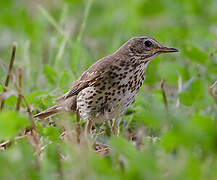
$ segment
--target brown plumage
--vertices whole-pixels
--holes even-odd
[[[120,118],[124,113],[129,105],[133,103],[145,77],[145,70],[150,61],[157,55],[162,53],[177,52],[178,50],[174,48],[168,48],[163,46],[152,37],[142,36],[132,38],[123,45],[115,52],[111,55],[103,58],[99,60],[90,67],[81,76],[73,85],[71,89],[64,95],[57,99],[58,104],[34,116],[42,119],[60,112],[65,111],[74,113],[77,109],[82,119],[89,121],[90,120],[95,121],[106,121]]]

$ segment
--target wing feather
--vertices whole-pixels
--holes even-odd
[[[99,79],[103,78],[104,74],[108,72],[109,68],[110,63],[111,65],[110,58],[109,56],[98,61],[94,64],[86,71],[82,74],[80,78],[76,81],[75,82],[70,90],[65,94],[57,99],[57,101],[60,101],[68,98],[78,94],[79,92],[88,87],[95,84]]]

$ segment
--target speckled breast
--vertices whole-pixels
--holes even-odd
[[[126,62],[122,61],[114,65],[114,64],[109,67],[110,71],[105,74],[102,79],[97,82],[91,86],[86,88],[79,93],[77,99],[77,105],[81,118],[85,120],[102,121],[107,121],[112,119],[121,117],[124,113],[129,105],[133,103],[138,92],[140,87],[141,87],[144,80],[147,63]]]

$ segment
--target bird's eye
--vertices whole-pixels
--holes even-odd
[[[147,39],[144,43],[146,47],[151,47],[152,46],[152,42],[148,40]]]

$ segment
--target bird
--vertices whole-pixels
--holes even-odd
[[[44,119],[61,112],[67,112],[76,113],[84,120],[88,122],[104,122],[114,120],[118,121],[123,116],[127,109],[135,100],[136,95],[138,94],[139,90],[142,85],[146,75],[145,73],[148,65],[153,59],[155,57],[160,54],[167,53],[178,52],[178,49],[164,46],[152,37],[148,36],[136,36],[125,42],[116,52],[97,61],[84,72],[73,84],[71,89],[66,93],[57,99],[57,104],[50,108],[39,113],[34,116],[36,118]]]

